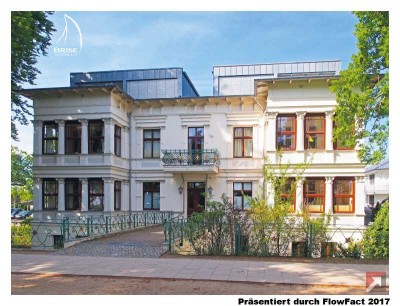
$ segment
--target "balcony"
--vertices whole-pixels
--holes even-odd
[[[220,161],[220,152],[216,149],[212,149],[208,150],[162,150],[163,155],[162,159],[164,171],[168,172],[179,173],[218,173],[219,169]]]

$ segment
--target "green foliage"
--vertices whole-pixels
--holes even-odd
[[[11,146],[11,196],[13,202],[27,202],[33,200],[33,175],[32,171],[33,161],[33,156],[24,151],[19,150],[16,146]]]
[[[359,156],[364,162],[374,164],[385,158],[388,142],[389,124],[388,120],[389,110],[389,12],[380,11],[378,12],[354,12],[359,20],[355,27],[355,35],[357,39],[358,52],[352,55],[352,60],[347,69],[341,71],[339,79],[332,81],[331,90],[335,93],[338,104],[335,111],[336,115],[334,119],[337,127],[334,131],[334,140],[339,140],[352,148],[358,143],[360,147]],[[367,140],[364,144],[363,138]]]
[[[22,223],[18,225],[12,225],[11,228],[11,243],[12,247],[18,247],[27,248],[31,247],[31,225]]]
[[[385,202],[382,206],[377,215],[374,222],[367,228],[364,234],[362,242],[363,251],[365,258],[372,259],[389,259],[389,202]]]
[[[335,257],[344,258],[350,258],[359,259],[362,257],[363,251],[363,247],[361,242],[360,241],[350,240],[348,243],[344,244],[338,244],[337,249],[335,255]]]
[[[17,121],[23,125],[29,124],[26,116],[31,114],[30,110],[31,106],[27,101],[22,99],[18,91],[24,83],[28,83],[34,85],[34,81],[40,72],[35,66],[37,63],[37,58],[41,55],[47,55],[46,49],[50,44],[51,34],[55,31],[53,22],[47,19],[53,12],[27,11],[12,11],[11,16],[11,106],[12,113],[11,120],[11,136],[14,140],[18,140],[18,132],[15,123]]]

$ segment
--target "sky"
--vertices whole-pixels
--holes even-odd
[[[50,17],[57,31],[53,34],[52,41],[53,45],[49,47],[47,56],[43,56],[38,59],[37,67],[41,72],[36,81],[35,87],[25,83],[24,88],[42,87],[69,86],[69,72],[77,72],[147,68],[182,67],[188,74],[200,95],[212,95],[212,69],[214,65],[326,60],[342,60],[342,69],[347,67],[352,54],[356,52],[356,40],[353,34],[357,19],[349,12],[75,12],[58,12]],[[60,46],[65,36],[60,39],[65,28],[65,14],[73,19],[80,28],[82,36],[82,48],[80,48],[78,30],[68,22],[68,42],[73,47],[78,47],[79,52],[73,56],[59,56],[54,51],[54,47]],[[33,129],[31,124],[26,127],[18,126],[21,141],[12,143],[21,149],[31,153],[33,141]]]

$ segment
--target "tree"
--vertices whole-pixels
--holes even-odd
[[[388,142],[389,124],[388,120],[389,110],[389,12],[381,11],[377,12],[353,12],[359,20],[355,27],[355,35],[357,39],[357,53],[353,54],[352,60],[347,69],[341,71],[339,79],[332,81],[331,90],[336,94],[337,104],[334,121],[337,127],[334,132],[334,141],[339,140],[347,146],[354,147],[357,143],[360,147],[359,156],[363,162],[374,164],[385,158]],[[366,142],[362,143],[365,138]]]
[[[18,141],[18,133],[15,122],[18,122],[23,125],[28,125],[27,115],[31,115],[30,110],[31,106],[25,99],[24,101],[18,92],[21,88],[21,84],[28,83],[35,86],[34,80],[40,72],[35,66],[38,56],[47,54],[46,49],[50,44],[51,34],[55,31],[54,24],[48,18],[53,12],[27,11],[13,11],[11,17],[11,108],[12,112],[11,121],[11,138]]]
[[[33,172],[32,174],[33,159],[32,155],[20,150],[16,146],[11,146],[11,195],[14,202],[22,202],[31,201],[33,198]]]

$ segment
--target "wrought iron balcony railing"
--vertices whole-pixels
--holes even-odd
[[[205,166],[203,165],[220,166],[220,152],[216,149],[211,149],[209,150],[162,150],[163,155],[162,160],[165,166]]]

